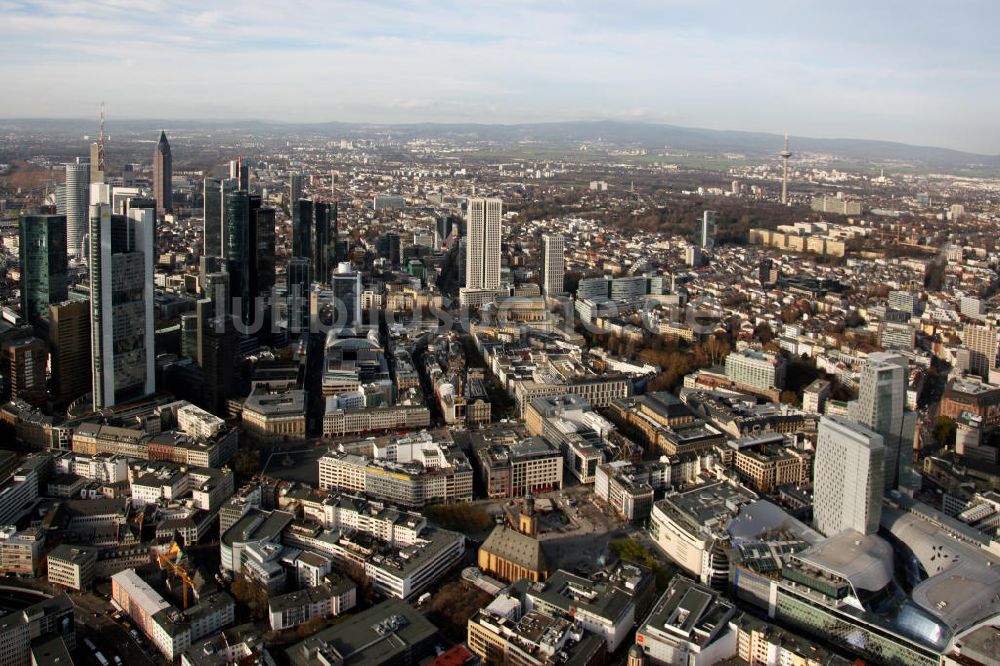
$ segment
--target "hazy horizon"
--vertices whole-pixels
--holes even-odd
[[[5,63],[0,82],[9,93],[2,113],[6,118],[71,119],[93,117],[104,100],[109,118],[297,123],[355,122],[379,124],[452,123],[506,124],[613,120],[832,139],[870,139],[996,155],[1000,152],[1000,138],[992,130],[1000,96],[996,63],[1000,50],[991,33],[1000,9],[976,0],[957,9],[929,2],[845,3],[835,12],[774,1],[735,6],[720,2],[633,2],[612,6],[594,2],[529,3],[303,2],[290,8],[256,1],[242,4],[109,0],[73,3],[0,0],[0,52]]]

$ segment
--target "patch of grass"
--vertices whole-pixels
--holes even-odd
[[[659,568],[659,563],[652,553],[636,540],[627,538],[610,541],[609,547],[620,559],[639,564],[654,570]]]
[[[467,533],[476,533],[488,530],[494,523],[493,517],[480,506],[467,503],[448,503],[446,504],[435,504],[425,507],[424,513],[430,521],[446,529]]]

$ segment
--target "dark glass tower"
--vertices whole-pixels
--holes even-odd
[[[22,218],[20,228],[19,247],[21,270],[21,313],[29,323],[35,325],[48,315],[48,305],[65,301],[68,293],[67,282],[67,228],[65,215],[27,215]]]
[[[287,315],[289,332],[294,334],[308,331],[310,311],[309,297],[311,281],[311,262],[308,258],[294,257],[289,260],[287,268]]]
[[[242,321],[246,322],[252,310],[252,298],[255,292],[251,289],[252,267],[251,257],[255,249],[254,237],[255,233],[251,229],[251,219],[250,198],[245,191],[239,190],[223,194],[222,254],[229,277],[230,293],[232,299],[241,298],[240,315]]]
[[[269,294],[275,283],[275,272],[276,258],[275,241],[276,237],[275,228],[275,210],[271,208],[258,208],[256,212],[256,249],[255,256],[257,279],[256,289],[258,294]]]
[[[203,186],[204,224],[203,231],[203,256],[214,257],[222,257],[222,252],[223,201],[225,193],[234,191],[236,187],[235,181],[226,179],[205,178]]]
[[[312,200],[301,199],[293,203],[292,210],[292,257],[312,258],[312,246],[311,242],[314,208]]]
[[[332,254],[330,244],[331,205],[327,203],[316,202],[314,206],[315,240],[313,250],[312,261],[317,281],[323,284],[329,284],[330,278]]]

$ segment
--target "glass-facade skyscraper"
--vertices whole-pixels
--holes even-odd
[[[33,325],[48,316],[48,305],[61,302],[67,299],[67,232],[65,215],[27,215],[22,218],[19,231],[19,248],[21,272],[21,308],[23,317]]]
[[[153,290],[155,211],[151,209],[132,209],[128,216],[112,215],[108,204],[93,204],[90,209],[89,248],[89,282],[91,297],[91,338],[93,407],[95,411],[155,393]]]

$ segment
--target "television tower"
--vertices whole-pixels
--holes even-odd
[[[788,134],[785,134],[784,143],[784,150],[780,153],[783,163],[783,170],[781,204],[787,205],[788,168],[788,161],[792,154],[792,153],[789,149]]]

